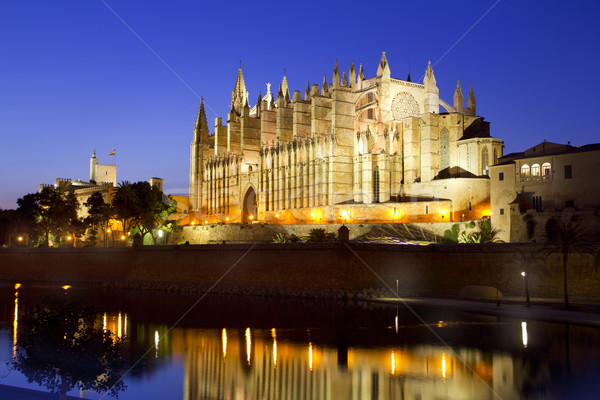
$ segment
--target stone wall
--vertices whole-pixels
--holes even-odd
[[[172,233],[168,243],[175,244],[187,241],[191,244],[212,244],[225,242],[230,243],[254,243],[258,242],[271,243],[276,234],[280,233],[289,235],[294,234],[299,237],[307,237],[312,229],[324,229],[329,232],[337,233],[342,224],[307,224],[293,225],[229,223],[225,224],[207,224],[191,226],[184,226],[181,231]],[[447,223],[424,223],[402,224],[346,224],[350,230],[350,240],[369,237],[371,232],[373,236],[393,236],[397,237],[403,234],[405,226],[418,231],[422,231],[424,235],[434,235],[443,237],[445,231],[451,229],[452,225],[459,224],[461,228],[460,232],[465,231],[467,222],[451,222]]]
[[[112,249],[98,248],[63,249],[0,249],[0,280],[12,282],[47,281],[69,284],[79,282],[143,288],[172,288],[201,291],[218,282],[215,291],[260,294],[266,293],[283,296],[313,296],[317,293],[356,295],[372,294],[390,297],[394,296],[397,280],[400,293],[405,295],[429,293],[457,295],[464,286],[475,285],[498,286],[504,295],[521,296],[525,293],[520,269],[514,266],[516,249],[537,250],[539,245],[490,244],[468,245],[440,245],[418,246],[327,243],[329,244],[261,244],[157,246]],[[600,284],[600,272],[592,266],[592,259],[584,255],[575,255],[570,258],[569,286],[572,300],[599,301],[598,288]],[[549,257],[548,275],[530,275],[530,291],[532,297],[562,299],[562,276],[559,255]]]

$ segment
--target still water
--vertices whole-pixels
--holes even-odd
[[[184,315],[198,300],[198,295],[178,295],[159,292],[122,291],[73,286],[67,289],[48,285],[23,285],[15,290],[15,283],[0,285],[0,384],[47,391],[11,366],[19,345],[18,322],[48,291],[94,308],[98,314],[98,325],[124,339],[124,361],[118,372],[124,375],[125,389],[119,393],[119,399],[224,399],[239,400],[286,399],[390,399],[594,399],[600,397],[600,329],[476,315],[443,310],[415,309],[425,324],[403,307],[368,304],[344,304],[340,302],[208,296]],[[94,399],[110,398],[94,391],[69,391],[70,396]]]

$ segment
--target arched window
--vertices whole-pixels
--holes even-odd
[[[521,176],[524,177],[528,177],[530,173],[530,168],[527,164],[523,164],[521,167]]]
[[[449,146],[450,146],[449,133],[447,128],[443,128],[440,134],[440,169],[443,170],[450,167],[450,163]]]
[[[489,156],[487,147],[484,147],[482,151],[481,159],[482,171],[482,175],[488,175],[489,165]]]
[[[537,164],[533,164],[531,168],[531,175],[534,177],[539,177],[540,175],[540,165],[536,163]]]
[[[375,167],[373,171],[373,202],[375,203],[379,203],[379,182],[379,172],[378,167]]]
[[[549,178],[551,174],[551,164],[547,162],[542,164],[542,175],[544,179],[549,179]]]

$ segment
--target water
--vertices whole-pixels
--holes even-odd
[[[521,399],[598,398],[600,371],[600,329],[425,309],[415,310],[426,322],[425,326],[410,312],[402,307],[367,304],[344,304],[337,302],[208,296],[204,299],[170,331],[172,327],[199,297],[158,292],[119,291],[75,286],[65,290],[55,285],[22,286],[16,291],[12,282],[0,288],[0,384],[48,391],[9,366],[20,339],[14,328],[45,292],[54,292],[67,299],[93,306],[98,313],[98,327],[107,329],[124,338],[124,363],[120,368],[127,388],[119,394],[119,399],[226,399],[239,400],[286,399]],[[102,396],[93,391],[80,392],[76,389],[69,392],[71,396],[97,399]]]

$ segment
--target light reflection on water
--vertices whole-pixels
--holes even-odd
[[[101,311],[97,326],[127,340],[128,362],[124,370],[149,349],[153,350],[125,379],[128,389],[120,395],[119,399],[156,398],[255,400],[270,399],[407,399],[568,398],[564,394],[579,390],[578,398],[591,398],[597,393],[600,370],[596,362],[600,354],[600,334],[598,329],[464,315],[459,313],[420,310],[428,325],[450,344],[450,349],[437,341],[427,329],[397,307],[369,306],[365,307],[347,306],[336,303],[299,303],[256,299],[218,298],[210,301],[191,318],[167,334],[170,322],[184,311],[189,297],[182,296],[130,293],[114,301],[110,292],[95,294],[86,289],[86,300]],[[16,293],[12,287],[0,287],[0,362],[9,362],[16,350],[19,313],[24,313],[37,297],[27,297],[27,288],[20,288]],[[28,383],[13,371],[0,379],[1,384],[41,389]],[[98,399],[97,393],[84,393],[87,398]],[[71,287],[69,297],[78,291]],[[157,297],[155,305],[147,298]],[[80,396],[76,390],[69,395]]]

